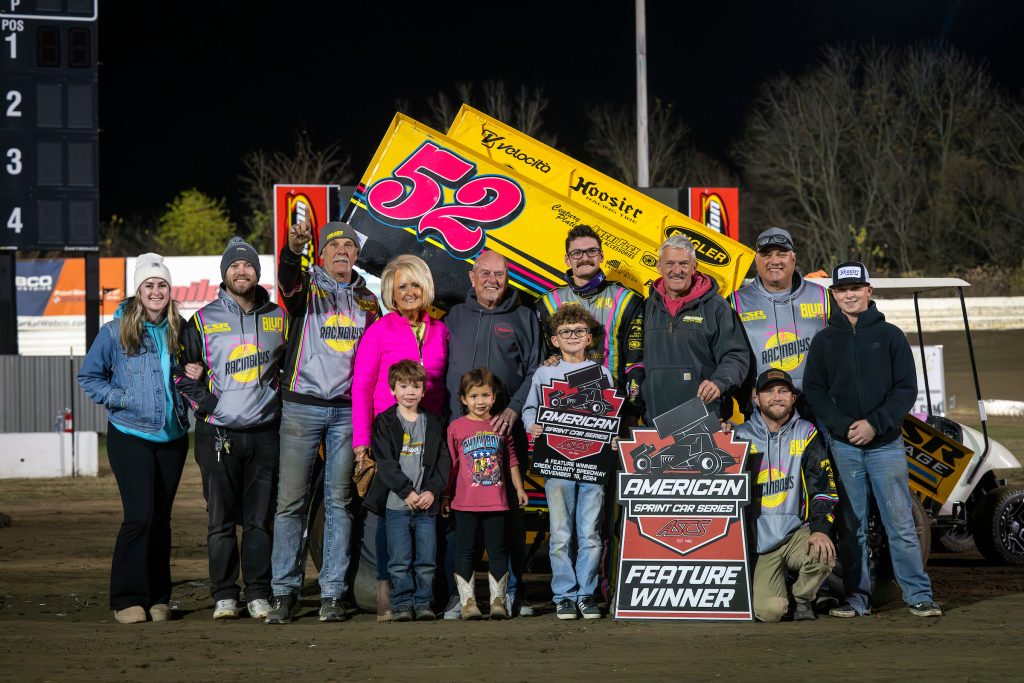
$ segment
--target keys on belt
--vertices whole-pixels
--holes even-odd
[[[217,428],[217,435],[215,438],[214,448],[217,455],[218,462],[220,462],[222,452],[230,455],[231,451],[231,441],[227,436],[224,430]]]

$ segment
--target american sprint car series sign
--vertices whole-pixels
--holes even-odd
[[[693,399],[653,419],[655,429],[633,429],[632,440],[619,442],[622,470],[618,475],[618,499],[624,509],[620,558],[617,576],[615,619],[662,619],[753,620],[753,613],[743,509],[750,501],[750,478],[745,469],[747,443],[733,441],[731,435],[721,432],[716,417],[710,416],[700,399]]]
[[[619,433],[620,420],[618,416],[625,399],[612,389],[602,367],[595,364],[566,374],[565,380],[553,380],[551,385],[542,387],[543,403],[538,409],[536,423],[543,425],[543,432],[534,443],[531,471],[547,478],[558,478],[604,485],[612,464],[611,440]]]
[[[667,235],[681,234],[693,241],[700,270],[714,278],[722,295],[726,296],[739,287],[753,260],[753,251],[735,240],[572,158],[469,106],[463,104],[447,135],[482,156],[515,170],[529,180],[554,192],[561,200],[587,207],[604,218],[596,228],[602,236],[607,266],[617,263],[636,269],[650,278],[656,278],[657,248]],[[557,255],[557,262],[561,265],[564,246]],[[646,289],[631,286],[644,294]]]

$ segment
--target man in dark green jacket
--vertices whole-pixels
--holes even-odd
[[[839,310],[830,316],[827,328],[813,338],[804,375],[804,391],[817,419],[827,430],[830,449],[838,468],[845,495],[841,497],[848,532],[839,551],[844,569],[845,602],[829,612],[834,617],[854,617],[870,613],[870,580],[867,557],[868,485],[875,498],[888,536],[894,573],[911,612],[918,616],[941,616],[942,612],[933,600],[930,580],[924,570],[913,519],[902,433],[902,417],[913,407],[917,394],[916,372],[910,347],[902,331],[885,320],[871,299],[872,290],[865,266],[851,261],[834,267],[831,288]]]
[[[642,392],[646,422],[696,396],[708,405],[709,414],[718,415],[721,397],[738,388],[746,376],[750,361],[749,347],[736,314],[719,294],[716,282],[710,277],[696,270],[696,259],[692,243],[684,236],[673,236],[665,240],[660,249],[658,268],[662,276],[653,284],[644,308],[643,364],[645,374]]]

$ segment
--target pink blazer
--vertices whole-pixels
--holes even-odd
[[[375,321],[364,333],[358,345],[351,393],[352,399],[353,447],[370,446],[373,418],[396,402],[388,383],[388,370],[394,363],[407,359],[418,361],[424,366],[426,373],[425,393],[421,406],[428,412],[441,416],[445,403],[445,384],[449,332],[444,323],[426,316],[426,326],[421,355],[415,336],[408,321],[400,313],[392,311]]]

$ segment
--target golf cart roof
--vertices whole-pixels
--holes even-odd
[[[875,290],[902,290],[914,292],[920,292],[946,288],[967,287],[971,286],[967,281],[957,278],[898,278],[873,278],[870,283]],[[832,283],[831,278],[808,278],[808,280],[828,288]]]

